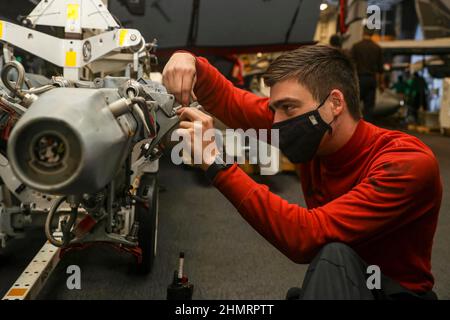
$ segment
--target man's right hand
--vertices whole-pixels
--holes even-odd
[[[187,107],[190,103],[191,98],[195,101],[197,100],[193,91],[194,86],[196,82],[196,59],[192,54],[180,52],[173,55],[165,66],[162,76],[163,85],[167,88],[168,92],[174,95],[177,101],[185,107]]]

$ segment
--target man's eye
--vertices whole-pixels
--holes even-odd
[[[294,111],[295,107],[296,106],[290,105],[284,105],[283,108],[284,112],[288,113]]]

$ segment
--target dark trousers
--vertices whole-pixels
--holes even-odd
[[[408,119],[409,121],[412,117],[412,122],[414,123],[418,123],[418,114],[420,107],[420,99],[419,97],[415,97],[412,102],[412,103],[408,108]]]
[[[435,293],[431,291],[423,294],[417,294],[403,287],[399,284],[381,273],[380,278],[380,289],[369,289],[367,283],[369,278],[373,273],[367,273],[368,266],[353,249],[346,245],[341,243],[331,243],[324,246],[311,263],[305,276],[302,288],[291,288],[286,297],[289,301],[298,299],[307,300],[317,299],[326,300],[336,299],[341,300],[437,300]]]
[[[363,103],[364,107],[363,111],[364,119],[367,121],[373,121],[373,117],[376,99],[376,95],[377,83],[375,75],[363,74],[358,75],[359,79],[360,93],[360,99]]]

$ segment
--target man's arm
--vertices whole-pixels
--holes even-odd
[[[198,79],[194,91],[200,104],[204,106],[207,111],[232,128],[241,128],[246,129],[251,128],[260,129],[271,129],[273,121],[273,112],[268,108],[269,98],[261,97],[247,91],[237,88],[228,80],[214,67],[205,58],[197,57],[196,62]]]
[[[355,246],[377,236],[387,233],[417,218],[421,214],[439,204],[438,200],[442,193],[437,162],[432,155],[419,152],[405,154],[395,161],[382,156],[373,166],[370,175],[349,192],[323,206],[308,210],[295,204],[291,204],[269,191],[267,186],[258,184],[236,166],[218,174],[214,182],[215,186],[230,200],[244,218],[264,237],[294,262],[301,263],[309,263],[323,245],[330,242],[342,242]],[[416,209],[416,213],[411,215],[411,205]]]
[[[268,107],[268,98],[258,96],[249,92],[237,88],[204,58],[194,56],[193,54],[185,52],[177,52],[168,63],[163,73],[163,82],[179,101],[186,105],[192,90],[198,101],[207,111],[232,128],[240,128],[244,129],[253,128],[258,129],[263,128],[267,129],[271,128],[273,120],[273,113]]]

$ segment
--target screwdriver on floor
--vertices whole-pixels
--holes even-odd
[[[189,283],[187,276],[185,276],[183,272],[184,266],[184,259],[185,257],[184,252],[180,252],[179,259],[179,264],[178,271],[175,271],[174,274],[173,282],[168,286],[167,291],[167,300],[192,300],[193,291],[194,287],[193,284]]]

